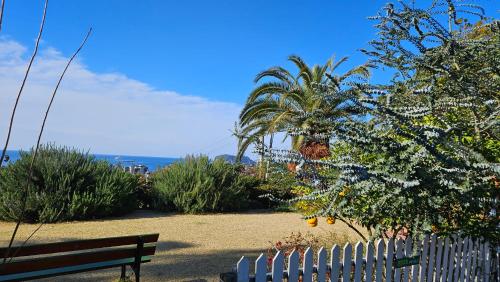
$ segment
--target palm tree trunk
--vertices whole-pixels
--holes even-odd
[[[266,166],[265,180],[267,180],[269,172],[270,161],[268,159]],[[274,133],[271,133],[269,143],[269,150],[272,150],[273,142]]]
[[[264,141],[265,136],[263,135],[261,138],[261,146],[262,146],[260,154],[259,169],[259,178],[263,179],[262,178],[263,171],[264,153]]]

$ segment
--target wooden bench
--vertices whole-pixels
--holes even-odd
[[[134,272],[136,281],[140,281],[140,271],[141,263],[145,263],[151,261],[151,256],[155,254],[156,243],[160,234],[147,234],[143,235],[128,236],[71,241],[24,246],[20,248],[16,247],[11,248],[10,253],[7,253],[7,248],[0,248],[0,281],[22,281],[49,277],[62,275],[116,267],[121,267],[121,278],[125,278],[126,270],[128,264]],[[4,257],[13,257],[12,261],[7,260],[7,263],[1,264]]]

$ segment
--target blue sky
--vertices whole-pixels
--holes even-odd
[[[387,1],[372,0],[358,1],[262,1],[200,1],[189,0],[181,1],[126,1],[122,0],[90,1],[73,1],[51,0],[43,40],[39,73],[51,73],[45,67],[52,61],[54,67],[70,55],[90,26],[94,27],[94,33],[81,55],[75,68],[81,70],[82,78],[74,74],[72,86],[76,96],[64,97],[69,106],[80,97],[90,105],[107,101],[101,112],[96,110],[95,122],[75,133],[56,121],[44,140],[87,148],[98,153],[120,153],[173,156],[206,151],[189,152],[191,147],[178,146],[176,150],[164,149],[170,145],[160,142],[141,145],[140,137],[119,147],[112,145],[128,136],[162,130],[172,116],[160,116],[160,111],[173,110],[180,107],[159,107],[170,103],[167,98],[155,105],[144,103],[138,112],[143,120],[135,127],[122,128],[120,140],[110,137],[106,146],[100,137],[106,132],[93,132],[92,127],[98,127],[97,120],[112,120],[109,125],[116,127],[121,120],[104,113],[107,105],[108,111],[122,109],[115,114],[122,116],[134,110],[131,96],[118,94],[134,88],[145,99],[157,92],[175,94],[182,105],[190,104],[181,99],[198,99],[206,111],[199,115],[213,123],[207,126],[211,131],[202,136],[183,135],[183,128],[169,127],[165,129],[171,135],[155,138],[173,142],[168,136],[176,135],[179,143],[195,138],[201,147],[218,146],[214,140],[225,139],[228,143],[213,153],[233,153],[235,145],[228,132],[249,92],[254,87],[253,78],[260,71],[274,65],[286,65],[286,57],[291,54],[298,54],[311,64],[324,63],[331,55],[351,57],[346,67],[363,63],[366,59],[356,50],[367,46],[368,41],[376,36],[367,16],[374,15]],[[43,4],[42,0],[7,1],[0,39],[4,44],[4,62],[17,60],[22,64],[30,53],[38,30]],[[35,129],[24,125],[25,130],[13,144],[13,148],[24,148],[33,144],[27,136]],[[99,92],[115,91],[113,98],[85,100],[90,96],[77,91],[83,88]],[[199,122],[198,126],[204,127],[203,120],[194,121],[177,117],[191,112],[186,107],[184,112],[176,114],[175,121],[179,126],[188,127]],[[485,7],[488,15],[494,16],[498,5],[495,0],[477,1]],[[9,93],[4,89],[0,94],[6,99],[0,110],[5,113],[4,106],[10,103],[16,87],[12,85]],[[93,119],[82,113],[74,122],[84,127],[84,119],[89,122]],[[53,78],[33,77],[41,85],[49,85]],[[65,120],[70,113],[61,112],[52,119]],[[1,115],[0,133],[5,131],[5,115]],[[219,107],[226,115],[207,111]],[[25,112],[27,118],[39,112]],[[121,102],[128,102],[127,107],[119,108]],[[106,83],[110,78],[121,83]],[[100,78],[85,82],[88,77]],[[196,116],[200,109],[191,109]],[[94,85],[96,80],[105,84]],[[12,77],[10,81],[15,84],[16,78]],[[210,119],[215,114],[219,118]],[[110,131],[109,135],[119,133]]]
[[[249,90],[253,87],[253,78],[257,72],[273,65],[285,63],[287,55],[298,54],[311,63],[322,63],[335,53],[339,56],[354,55],[357,49],[364,46],[374,35],[371,22],[365,18],[374,14],[385,1],[367,1],[363,6],[361,1],[193,1],[64,1],[51,0],[44,40],[44,46],[53,46],[65,54],[70,54],[88,27],[94,27],[94,33],[82,56],[86,64],[95,72],[120,72],[160,89],[169,89],[186,94],[239,103],[243,103]],[[31,44],[37,31],[43,1],[7,1],[4,33],[26,45]],[[362,63],[363,56],[356,56],[352,63]]]

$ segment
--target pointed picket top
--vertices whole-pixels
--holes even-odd
[[[417,240],[413,241],[409,236],[406,240],[398,240],[390,239],[386,241],[380,239],[376,242],[366,242],[366,252],[364,252],[365,243],[359,242],[354,246],[347,242],[342,251],[340,246],[335,245],[332,247],[330,260],[327,266],[328,254],[326,249],[320,248],[317,253],[317,261],[313,261],[313,248],[308,248],[304,253],[302,269],[302,282],[309,282],[315,281],[322,282],[354,281],[377,282],[387,281],[391,282],[430,281],[447,282],[484,281],[489,278],[492,257],[488,251],[490,244],[486,241],[474,240],[469,237],[463,239],[455,236],[440,239],[434,234],[426,235],[422,241]],[[290,282],[298,282],[301,274],[299,251],[293,250],[287,258],[282,251],[278,251],[272,260],[272,270],[268,275],[268,258],[263,253],[255,260],[255,282],[267,282],[268,277],[274,281],[281,281],[285,278]],[[236,265],[237,282],[250,282],[250,261],[243,255]],[[420,255],[420,264],[395,268],[394,259],[406,257],[410,258],[416,255]],[[340,256],[343,251],[342,260]]]
[[[266,282],[267,280],[267,256],[263,254],[261,254],[257,259],[255,265],[255,282]]]
[[[439,281],[440,279],[442,263],[443,249],[443,238],[438,238],[437,241],[436,245],[437,251],[435,263],[436,267],[436,270],[434,274],[434,281]]]
[[[377,248],[376,264],[375,275],[375,281],[378,282],[382,282],[384,277],[383,272],[384,257],[385,249],[385,242],[383,239],[379,239],[376,244]]]
[[[307,248],[304,254],[303,265],[303,282],[312,282],[313,270],[313,251],[311,248]]]
[[[283,277],[284,263],[284,256],[282,252],[280,251],[278,251],[274,257],[272,263],[272,270],[271,272],[273,281],[282,281]]]
[[[249,280],[249,259],[243,256],[238,262],[237,265],[237,281],[240,282],[248,282]]]
[[[427,271],[427,281],[432,281],[432,279],[434,272],[435,256],[437,236],[438,235],[434,234],[431,237],[430,247],[429,254],[428,264]]]
[[[491,256],[491,252],[489,251],[490,249],[489,242],[485,242],[484,245],[484,251],[483,251],[485,255],[484,268],[484,281],[490,281],[490,274]]]
[[[452,243],[449,237],[447,237],[444,242],[443,247],[443,251],[441,272],[441,276],[439,281],[445,282],[447,281],[448,265],[450,251]]]
[[[455,235],[450,249],[448,261],[448,271],[446,276],[447,280],[445,281],[452,282],[453,280],[453,271],[455,267],[454,260],[456,250],[457,246],[457,239]]]
[[[362,242],[358,242],[355,246],[355,264],[354,281],[357,282],[361,281],[363,266],[363,244]]]
[[[468,237],[467,237],[463,239],[463,247],[462,258],[460,266],[460,271],[459,280],[460,282],[464,282],[465,276],[466,266],[468,258],[469,246],[469,242]]]
[[[470,281],[469,278],[471,270],[472,262],[474,254],[474,243],[472,239],[472,238],[469,237],[469,249],[467,255],[468,258],[467,261],[465,272],[465,281]]]
[[[327,251],[322,247],[321,247],[318,252],[317,272],[317,281],[326,281],[327,261]]]
[[[372,241],[369,241],[366,245],[367,249],[366,253],[366,257],[365,278],[365,282],[372,282],[373,271],[374,263],[374,246]]]
[[[404,253],[406,257],[412,257],[413,255],[412,243],[412,239],[409,235],[406,239],[404,244],[405,248]],[[403,270],[403,280],[404,282],[408,281],[411,268],[411,266],[405,266]]]
[[[394,255],[394,239],[392,238],[388,241],[387,245],[386,256],[386,282],[391,282],[392,280],[393,261]]]
[[[300,261],[299,253],[295,250],[293,250],[290,254],[288,258],[288,281],[291,282],[298,282],[299,280],[299,259]]]
[[[330,281],[333,282],[338,282],[340,266],[340,247],[337,245],[332,246],[331,255],[330,268],[331,266]]]
[[[404,255],[404,242],[401,238],[397,240],[396,245],[396,253],[395,257],[398,259],[402,258]],[[395,268],[394,271],[394,282],[400,282],[401,280],[402,268]]]
[[[480,244],[479,240],[475,240],[472,255],[472,259],[471,270],[468,276],[468,281],[475,281],[476,279],[476,272],[477,262],[479,254],[479,248]]]
[[[459,280],[460,271],[461,265],[462,249],[463,245],[463,239],[459,237],[457,239],[457,245],[455,254],[456,254],[455,262],[456,262],[455,268],[453,281],[458,282]]]
[[[417,282],[419,278],[419,270],[420,264],[416,264],[411,267],[411,281]],[[413,249],[414,249],[413,253],[420,256],[420,260],[422,259],[421,256],[421,247],[422,241],[420,240],[415,240],[413,243]]]
[[[421,281],[424,281],[426,277],[427,273],[426,271],[427,267],[427,260],[429,248],[429,235],[425,235],[423,241],[422,240],[422,245],[420,261],[420,269],[419,276]]]
[[[347,243],[346,244],[344,247],[343,254],[343,271],[342,269],[343,275],[343,280],[341,281],[351,281],[350,279],[351,275],[352,257],[352,248],[351,244]]]

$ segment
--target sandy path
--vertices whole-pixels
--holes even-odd
[[[309,228],[297,213],[253,212],[234,214],[196,215],[166,214],[147,211],[139,211],[129,216],[120,218],[93,221],[52,224],[45,225],[37,233],[31,242],[44,242],[151,233],[160,233],[157,251],[151,263],[146,263],[142,269],[142,281],[218,281],[218,273],[229,271],[242,255],[255,257],[269,246],[269,241],[277,241],[293,232],[309,232],[319,235],[332,231],[338,234],[346,234],[353,241],[358,239],[351,233],[347,226],[339,222],[332,226],[320,221],[317,228]],[[110,281],[119,277],[119,269],[110,269],[65,276],[61,277],[57,281]],[[15,224],[0,222],[0,245],[5,246]],[[24,238],[37,226],[25,224],[20,229],[19,238]],[[56,281],[53,277],[46,281]]]

